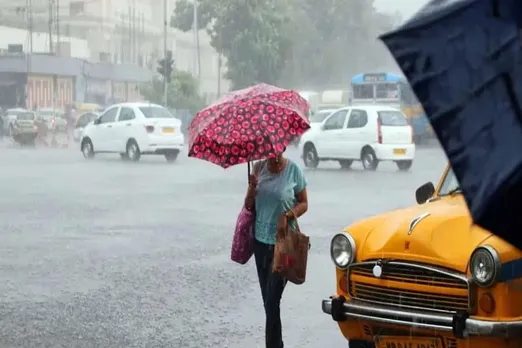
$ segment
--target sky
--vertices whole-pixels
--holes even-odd
[[[412,15],[424,5],[429,1],[427,0],[375,0],[375,6],[380,10],[388,12],[392,12],[399,11],[405,18],[405,19]]]

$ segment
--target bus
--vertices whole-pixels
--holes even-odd
[[[395,107],[403,111],[413,129],[416,144],[432,136],[433,132],[425,115],[422,106],[417,100],[406,79],[401,75],[390,73],[366,73],[355,75],[351,81],[351,105],[356,106],[356,105],[379,104]]]

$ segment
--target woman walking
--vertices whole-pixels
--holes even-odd
[[[272,272],[272,266],[276,233],[286,233],[289,223],[292,228],[297,228],[295,220],[308,210],[308,203],[305,178],[302,170],[297,164],[281,155],[275,158],[271,158],[265,161],[258,162],[254,167],[254,174],[249,177],[249,185],[244,205],[249,209],[255,209],[256,215],[254,252],[257,270],[266,317],[265,338],[267,348],[283,348],[282,327],[280,316],[280,302],[287,281],[281,275]]]

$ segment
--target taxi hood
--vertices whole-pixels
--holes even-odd
[[[362,246],[358,250],[358,259],[366,259],[387,258],[408,260],[434,264],[465,272],[471,254],[475,248],[493,234],[473,224],[469,211],[462,196],[457,195],[453,197],[443,197],[435,201],[389,213],[368,233]],[[416,224],[415,219],[419,220]]]

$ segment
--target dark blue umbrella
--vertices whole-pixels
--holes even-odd
[[[410,20],[399,28],[381,37],[408,79],[419,100],[423,104],[426,114],[446,153],[457,177],[475,223],[491,231],[522,250],[522,56],[519,29],[522,25],[522,0],[433,0]]]

